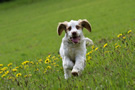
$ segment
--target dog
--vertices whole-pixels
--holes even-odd
[[[71,73],[73,76],[77,76],[81,75],[82,71],[84,70],[86,58],[86,54],[87,48],[86,50],[86,45],[92,45],[93,43],[93,41],[91,39],[84,37],[83,32],[83,28],[86,28],[90,33],[91,31],[91,26],[89,22],[85,19],[84,20],[80,20],[76,21],[72,20],[69,22],[67,21],[59,23],[57,28],[57,32],[59,36],[61,35],[64,30],[65,32],[65,36],[63,37],[59,52],[61,57],[62,57],[63,68],[64,70],[64,75],[65,79],[69,79],[67,78],[71,77]]]

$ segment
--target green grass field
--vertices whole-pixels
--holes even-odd
[[[123,89],[135,89],[135,54],[135,36],[134,32],[135,28],[135,10],[134,8],[135,4],[135,0],[67,0],[44,0],[25,0],[21,1],[16,0],[6,3],[0,3],[0,89],[35,89],[33,90],[42,89]],[[59,37],[56,32],[58,23],[65,21],[70,21],[71,19],[75,20],[82,19],[87,19],[91,23],[92,27],[92,32],[88,34],[87,30],[84,30],[84,35],[92,39],[95,44],[94,46],[88,47],[87,58],[87,62],[86,67],[82,75],[78,77],[72,77],[68,80],[65,81],[62,66],[62,61],[58,53],[59,48],[61,43],[61,40],[64,35],[64,33]]]

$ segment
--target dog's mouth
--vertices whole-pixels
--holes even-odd
[[[80,36],[72,36],[74,37],[70,37],[71,41],[76,44],[79,43],[80,39]]]

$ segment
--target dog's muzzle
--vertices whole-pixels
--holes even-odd
[[[79,43],[80,39],[80,35],[79,37],[76,32],[73,32],[72,35],[72,37],[70,37],[70,40],[74,43],[76,44]]]

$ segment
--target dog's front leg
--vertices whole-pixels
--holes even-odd
[[[85,58],[81,56],[77,56],[79,57],[76,57],[75,64],[72,71],[72,75],[76,76],[80,75],[83,70],[84,70],[85,64]]]
[[[68,79],[71,75],[71,69],[73,68],[74,64],[69,58],[65,56],[63,60],[63,66],[65,79]]]

